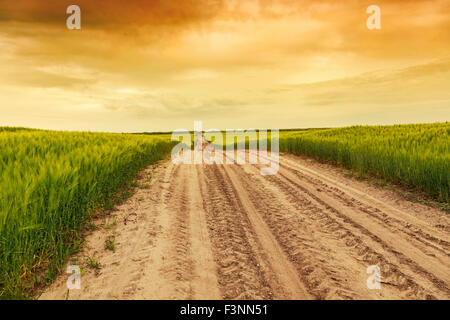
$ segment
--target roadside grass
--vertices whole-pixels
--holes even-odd
[[[381,187],[386,187],[388,183],[409,191],[413,190],[416,195],[424,195],[428,198],[441,203],[443,208],[448,208],[449,204],[450,176],[450,122],[443,123],[373,126],[357,126],[338,128],[333,128],[280,130],[278,139],[279,145],[279,151],[311,157],[319,161],[333,164],[350,171],[345,173],[348,177],[364,180],[371,180]],[[219,131],[213,138],[212,145],[217,149],[225,150],[229,147],[247,149],[262,145],[262,139],[266,139],[267,149],[271,149],[272,138],[270,130],[261,137],[261,130],[247,131],[240,131]],[[206,138],[211,140],[211,134]]]
[[[115,134],[79,132],[62,132],[16,128],[0,128],[0,299],[21,299],[32,298],[37,287],[41,287],[53,279],[61,270],[67,258],[79,250],[83,241],[81,233],[86,230],[92,230],[96,228],[91,219],[94,215],[113,209],[116,203],[122,201],[131,195],[136,176],[143,168],[167,156],[174,145],[170,140],[147,135]]]
[[[450,123],[400,125],[388,126],[356,126],[344,128],[312,130],[297,132],[280,132],[280,151],[301,155],[306,155],[320,160],[324,160],[352,170],[352,174],[364,179],[369,176],[379,179],[380,185],[384,185],[388,182],[414,189],[419,193],[423,192],[438,201],[445,204],[449,204],[450,176]]]
[[[115,236],[113,235],[111,235],[106,238],[104,246],[105,249],[108,250],[115,252],[116,247],[115,240]]]
[[[100,268],[100,264],[98,260],[94,257],[92,257],[88,256],[87,258],[86,256],[86,260],[85,262],[87,267],[91,269],[93,269],[97,272],[98,272]]]

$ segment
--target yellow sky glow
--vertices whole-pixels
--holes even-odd
[[[69,130],[110,131],[115,132],[168,131],[178,128],[192,129],[194,120],[203,120],[203,128],[293,128],[445,121],[450,120],[450,2],[446,0],[319,1],[279,0],[150,0],[97,0],[46,0],[0,0],[0,125]],[[79,5],[82,12],[82,30],[66,29],[66,8],[73,3]],[[382,30],[368,30],[366,26],[366,8],[373,3],[381,8]]]

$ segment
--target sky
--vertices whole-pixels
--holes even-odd
[[[292,128],[333,127],[363,124],[387,124],[450,121],[450,0],[372,0],[368,1],[300,0],[39,0],[0,0],[0,126],[21,126],[46,129],[121,132],[168,131],[181,128],[192,129],[195,120],[202,120],[204,129]],[[81,30],[70,30],[66,28],[67,6],[77,4],[81,10]],[[381,30],[369,30],[365,24],[369,16],[365,11],[369,5],[377,5],[381,12]]]

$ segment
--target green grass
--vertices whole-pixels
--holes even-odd
[[[140,170],[166,156],[174,145],[168,139],[145,135],[59,132],[18,128],[0,128],[0,299],[31,298],[33,289],[54,278],[70,254],[76,250],[81,242],[80,230],[89,224],[89,217],[103,208],[112,208],[118,191],[130,186]]]
[[[110,236],[109,235],[105,241],[104,247],[106,250],[115,251],[115,236],[111,236],[113,235]]]
[[[86,266],[91,269],[95,269],[93,270],[98,271],[100,268],[100,264],[96,258],[94,257],[87,256],[85,262]]]
[[[340,128],[334,128],[298,130],[280,130],[279,137],[279,145],[280,151],[301,155],[305,155],[330,162],[352,170],[355,176],[361,177],[372,176],[379,178],[379,185],[383,186],[390,182],[405,186],[419,192],[425,192],[432,198],[444,204],[449,204],[450,174],[450,123],[444,123],[379,126],[356,126]],[[245,144],[245,148],[249,148],[249,138],[241,134],[234,143],[235,150],[238,143]],[[227,144],[224,131],[222,140],[213,142],[216,148],[226,149]],[[271,142],[271,135],[268,131],[267,146],[270,150]]]
[[[331,129],[324,129],[296,132],[280,132],[280,151],[310,156],[319,159],[329,161],[353,170],[360,176],[373,175],[391,182],[408,186],[427,193],[432,197],[444,203],[449,203],[450,175],[450,123],[400,125],[388,126],[359,126]]]

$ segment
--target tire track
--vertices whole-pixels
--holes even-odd
[[[309,299],[317,297],[309,293],[308,289],[302,281],[293,264],[289,260],[270,229],[261,217],[259,212],[261,208],[258,204],[250,200],[253,189],[243,187],[237,173],[228,166],[222,166],[221,168],[235,191],[237,200],[245,212],[260,243],[270,265],[273,273],[277,278],[272,286],[278,285],[277,290],[280,292],[277,297],[287,299],[291,298],[296,299]]]
[[[214,258],[217,266],[217,277],[223,299],[271,299],[274,295],[265,275],[270,274],[270,270],[263,259],[258,259],[255,251],[263,253],[260,249],[253,250],[258,244],[251,229],[250,223],[238,206],[234,192],[229,183],[220,172],[217,165],[206,165],[199,168],[199,178],[201,182],[201,191],[206,218],[210,236]]]
[[[354,259],[364,261],[366,266],[373,265],[379,265],[383,278],[383,283],[396,287],[406,298],[417,297],[421,299],[431,299],[436,297],[431,292],[425,289],[428,286],[421,286],[417,284],[413,276],[409,276],[404,273],[399,265],[398,253],[389,247],[389,245],[360,225],[349,219],[341,212],[330,206],[326,203],[308,193],[299,185],[291,182],[293,180],[286,180],[292,184],[284,184],[274,178],[270,178],[290,197],[291,201],[297,201],[296,206],[300,212],[305,214],[319,223],[318,227],[328,235],[333,235],[351,251],[348,255],[353,256]],[[393,253],[387,258],[385,257],[387,252]]]
[[[351,287],[360,287],[365,282],[360,279],[351,280],[355,271],[344,264],[348,260],[340,261],[336,248],[340,248],[331,242],[331,236],[327,233],[321,233],[318,225],[311,220],[309,216],[302,217],[298,214],[301,209],[296,204],[299,199],[293,200],[286,196],[280,197],[279,186],[275,183],[268,184],[257,172],[250,173],[241,168],[234,166],[231,170],[235,171],[240,183],[248,192],[252,201],[291,261],[295,266],[300,277],[308,289],[308,292],[318,299],[341,299],[362,298]],[[258,179],[258,183],[254,183],[254,179]],[[359,265],[356,270],[360,269]]]
[[[374,199],[369,195],[365,195],[350,187],[342,184],[338,182],[334,182],[321,175],[317,178],[317,173],[288,160],[281,166],[293,173],[299,178],[317,186],[323,191],[334,197],[339,199],[348,206],[356,208],[394,229],[410,237],[405,238],[410,241],[413,240],[420,242],[427,247],[431,247],[449,257],[450,243],[450,239],[447,234],[431,228],[426,224],[393,208],[389,208],[389,206]],[[360,195],[364,199],[358,199]]]
[[[193,278],[192,285],[194,295],[193,299],[211,299],[216,300],[221,298],[216,272],[216,266],[213,255],[211,242],[206,219],[206,213],[203,208],[203,202],[201,194],[201,190],[199,177],[198,166],[189,166],[188,168],[191,184],[189,196],[191,205],[191,221],[190,225],[191,231],[191,245],[192,243],[191,253],[195,253]]]
[[[193,291],[191,287],[191,283],[193,274],[193,264],[191,248],[190,229],[190,213],[189,184],[186,165],[177,165],[173,178],[175,182],[171,184],[167,204],[166,217],[170,220],[168,248],[167,249],[167,259],[168,263],[160,270],[162,276],[167,277],[169,281],[173,284],[175,292],[171,298],[176,299],[193,299]]]
[[[292,200],[297,199],[302,203],[311,202],[323,206],[322,212],[330,212],[326,215],[315,212],[326,224],[322,227],[331,226],[330,232],[347,232],[341,235],[351,245],[357,244],[356,247],[365,252],[363,259],[376,264],[373,257],[377,257],[377,261],[385,266],[382,269],[384,275],[390,277],[394,275],[393,280],[386,281],[387,284],[394,286],[405,292],[406,297],[432,298],[449,296],[448,281],[448,270],[438,262],[430,263],[424,254],[404,241],[404,237],[398,237],[397,230],[390,230],[378,225],[354,213],[354,205],[346,207],[324,193],[320,186],[312,183],[306,179],[302,179],[285,170],[285,166],[282,165],[277,177],[272,176],[267,179],[282,185],[283,179],[287,185],[283,187],[285,193],[290,194]],[[437,275],[428,271],[416,262],[419,261],[437,271]],[[414,254],[415,259],[411,259],[399,251],[406,251],[410,255]],[[389,261],[397,261],[396,266],[390,263],[383,256],[388,256]],[[395,250],[390,244],[392,243],[397,243]],[[374,235],[371,231],[377,231],[378,235]],[[381,238],[396,239],[386,241]],[[444,255],[443,259],[448,263],[448,259]],[[415,280],[420,280],[421,285],[417,284]],[[361,225],[369,225],[368,229]],[[371,249],[376,247],[376,251]]]

